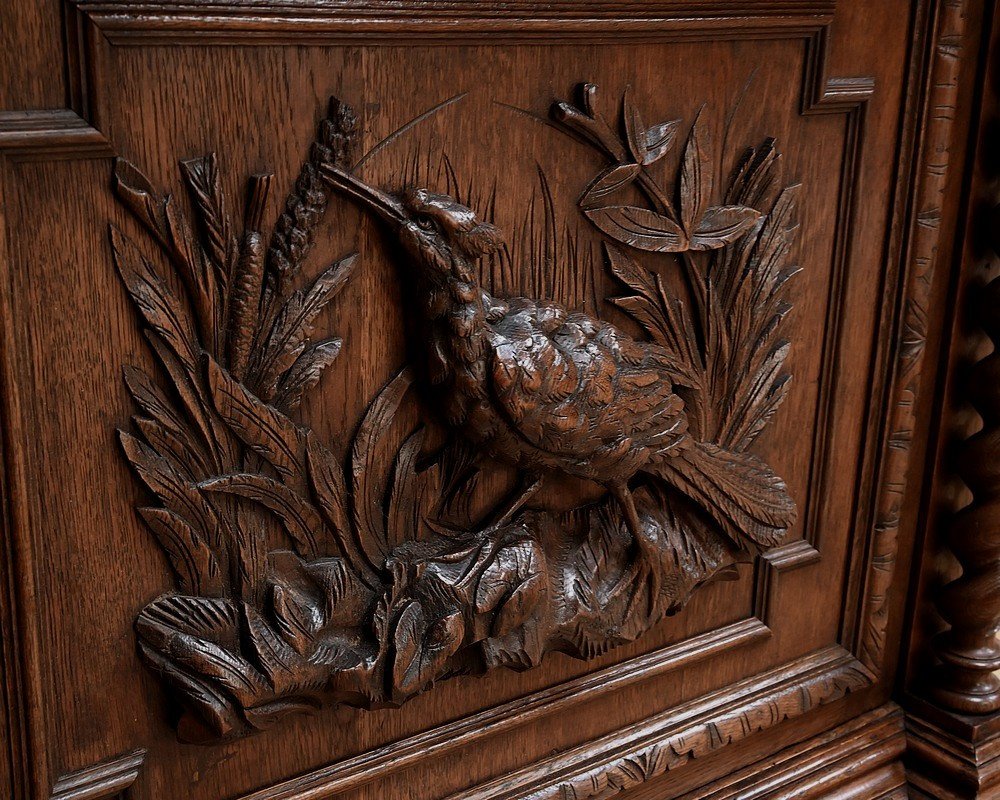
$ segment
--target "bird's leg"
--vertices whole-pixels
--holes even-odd
[[[649,561],[650,587],[651,591],[650,606],[652,608],[658,596],[660,587],[657,568],[654,564],[654,556],[645,537],[641,534],[642,526],[635,503],[633,495],[626,482],[609,484],[609,490],[621,506],[626,524],[636,545]]]
[[[484,527],[485,531],[494,532],[509,524],[515,516],[531,498],[538,492],[542,485],[544,479],[536,472],[523,472],[520,477],[517,489],[508,497],[500,508],[505,508],[502,513],[494,512],[493,521],[487,523]]]

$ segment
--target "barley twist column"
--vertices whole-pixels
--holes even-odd
[[[934,676],[930,692],[937,703],[950,710],[966,714],[983,714],[1000,710],[1000,644],[996,636],[1000,621],[1000,276],[977,291],[973,313],[977,323],[993,342],[994,350],[970,369],[967,398],[983,419],[983,428],[959,446],[956,470],[973,494],[973,500],[952,519],[947,544],[961,565],[962,575],[942,588],[937,600],[939,611],[951,627],[935,639],[934,648],[941,664]],[[994,213],[994,227],[1000,215]]]

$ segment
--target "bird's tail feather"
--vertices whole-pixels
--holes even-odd
[[[796,509],[784,483],[769,467],[753,455],[724,450],[711,443],[695,443],[680,452],[647,465],[645,470],[674,486],[700,505],[743,550],[777,545],[796,518]]]

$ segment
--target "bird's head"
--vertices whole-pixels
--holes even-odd
[[[503,245],[502,233],[495,226],[479,219],[473,211],[448,195],[434,193],[426,189],[407,189],[397,193],[389,193],[366,183],[354,175],[337,167],[328,166],[322,171],[326,181],[336,190],[352,198],[364,208],[374,213],[392,228],[400,244],[416,263],[431,275],[450,276],[469,281],[471,264],[480,258],[499,250]]]

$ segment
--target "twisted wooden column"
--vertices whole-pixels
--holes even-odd
[[[947,545],[961,564],[963,574],[942,588],[937,601],[939,611],[951,627],[934,639],[934,648],[941,662],[929,691],[937,703],[950,710],[966,714],[983,714],[1000,710],[1000,641],[996,638],[1000,625],[1000,276],[981,288],[977,287],[973,311],[975,321],[994,343],[994,351],[970,368],[966,397],[983,419],[983,429],[967,439],[959,448],[956,470],[973,494],[973,501],[953,517]],[[993,230],[1000,235],[998,207],[994,211]]]

